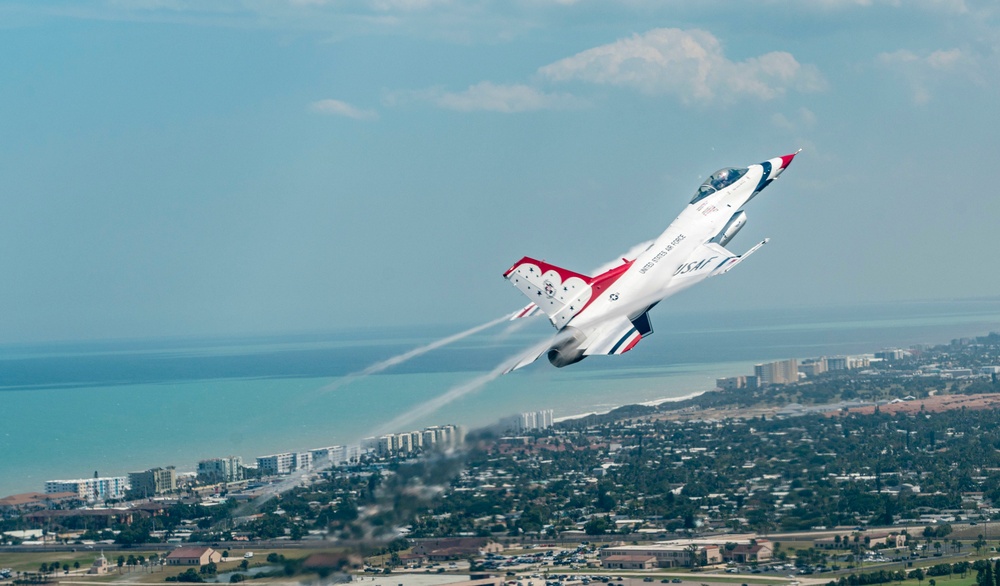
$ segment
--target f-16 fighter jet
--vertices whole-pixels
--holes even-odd
[[[531,300],[530,304],[513,315],[512,320],[544,311],[558,332],[549,345],[537,346],[511,365],[508,371],[523,367],[545,353],[553,366],[562,367],[578,362],[591,355],[612,355],[625,353],[653,331],[648,312],[660,301],[710,277],[727,272],[769,241],[763,240],[741,255],[734,254],[724,247],[745,225],[747,217],[743,207],[787,168],[798,152],[742,168],[724,168],[712,174],[697,190],[690,203],[670,225],[641,253],[596,276],[587,276],[527,256],[517,262],[502,275]]]

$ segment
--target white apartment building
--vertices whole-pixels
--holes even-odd
[[[292,453],[281,453],[256,458],[258,468],[262,475],[280,475],[289,474],[296,469],[296,454]]]
[[[214,458],[200,461],[198,464],[197,474],[199,479],[204,482],[212,483],[229,482],[237,482],[244,479],[244,468],[241,456],[230,456],[223,458]]]
[[[45,493],[50,494],[62,492],[70,492],[75,493],[82,499],[93,502],[124,498],[129,486],[127,477],[101,477],[95,478],[64,480],[50,480],[45,483]]]

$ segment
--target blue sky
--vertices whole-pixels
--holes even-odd
[[[584,273],[660,232],[680,211],[705,175],[722,166],[749,164],[804,148],[787,173],[748,207],[749,226],[728,246],[738,253],[767,235],[773,242],[738,269],[673,299],[676,306],[752,308],[991,296],[1000,292],[995,255],[1000,202],[995,179],[1000,139],[1000,20],[996,3],[967,0],[670,1],[224,0],[111,0],[0,3],[0,248],[0,342],[296,331],[373,325],[482,322],[523,305],[520,296],[499,275],[526,253]]]

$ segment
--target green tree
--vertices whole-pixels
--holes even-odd
[[[584,526],[584,530],[587,535],[603,535],[610,529],[611,525],[610,519],[607,517],[600,517],[594,516]]]
[[[690,566],[692,568],[696,568],[700,566],[700,562],[698,554],[699,548],[697,545],[692,543],[685,548],[687,553],[688,553]]]

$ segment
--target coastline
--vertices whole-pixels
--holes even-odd
[[[676,397],[667,397],[639,402],[633,403],[624,403],[610,408],[604,411],[595,411],[558,417],[553,418],[553,423],[558,423],[582,419],[591,416],[606,415],[619,408],[635,405],[654,407],[667,403],[684,401],[698,397],[715,389],[715,388],[692,392],[688,394]]]
[[[252,464],[257,456],[355,442],[399,415],[414,409],[497,364],[497,356],[528,340],[498,340],[487,332],[384,373],[362,378],[328,392],[320,392],[357,365],[372,364],[427,340],[411,336],[380,337],[377,343],[354,332],[324,335],[306,342],[296,337],[226,339],[177,351],[176,342],[119,344],[94,356],[90,346],[6,349],[4,398],[9,424],[0,437],[0,452],[10,455],[7,474],[0,477],[0,495],[43,490],[45,480],[123,475],[161,465],[192,471],[200,459],[237,455]],[[762,311],[743,311],[737,323],[729,315],[698,315],[664,312],[662,318],[672,325],[626,357],[597,357],[576,369],[560,370],[543,365],[492,381],[487,388],[464,396],[411,425],[415,428],[451,422],[475,429],[517,412],[554,408],[560,422],[581,420],[633,405],[639,411],[699,397],[713,390],[716,378],[752,373],[753,364],[796,357],[849,355],[979,335],[1000,330],[1000,299],[981,302],[941,302],[924,305],[812,311],[808,316]],[[141,360],[134,357],[136,349],[146,349]]]

